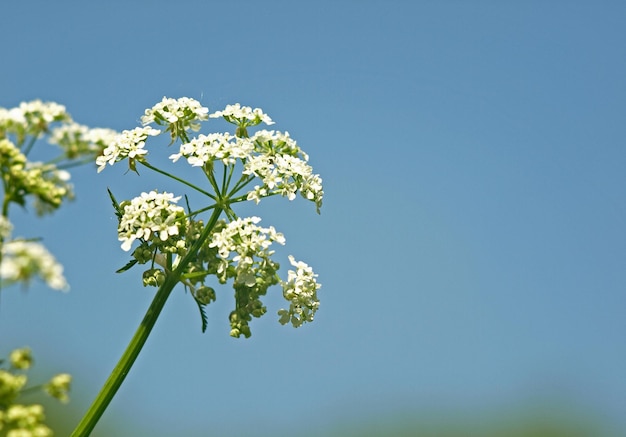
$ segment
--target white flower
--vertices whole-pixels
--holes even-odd
[[[71,117],[66,111],[65,106],[52,102],[43,102],[40,100],[35,100],[28,102],[22,102],[19,107],[8,110],[0,107],[0,127],[18,135],[18,142],[21,143],[25,135],[31,135],[38,136],[42,133],[47,131],[50,123],[54,122],[71,121]]]
[[[255,225],[262,220],[258,217],[240,218],[229,223],[220,231],[212,235],[209,247],[217,247],[219,256],[223,261],[218,268],[218,275],[224,275],[231,261],[229,260],[231,253],[236,253],[231,262],[236,264],[237,276],[234,283],[243,283],[249,286],[253,286],[261,263],[255,263],[254,256],[263,260],[268,260],[273,251],[268,250],[272,243],[276,242],[281,245],[285,243],[285,238],[272,227],[265,228]]]
[[[186,97],[176,99],[163,97],[162,101],[153,106],[151,109],[146,109],[145,114],[141,119],[143,126],[153,122],[162,125],[182,123],[184,128],[188,127],[195,131],[199,130],[200,126],[199,121],[208,120],[208,108],[202,106],[197,100]]]
[[[68,138],[75,141],[77,137],[78,138],[82,138],[88,131],[88,127],[74,122],[65,124],[58,126],[53,129],[49,139],[50,144],[59,144],[64,141],[67,141]]]
[[[210,118],[217,118],[221,117],[234,124],[244,127],[257,125],[262,122],[268,125],[274,124],[270,117],[259,108],[252,109],[251,107],[247,106],[242,107],[239,103],[232,105],[227,105],[225,109],[221,111],[217,111],[209,115]]]
[[[288,155],[269,156],[265,155],[258,155],[253,157],[245,163],[243,173],[257,176],[262,180],[268,191],[278,193],[292,201],[296,196],[296,192],[300,191],[303,197],[314,202],[317,206],[318,212],[321,207],[323,197],[322,180],[319,175],[313,174],[312,167],[300,158]],[[260,189],[256,187],[248,193],[248,200],[254,200],[258,203],[260,196]]]
[[[149,127],[138,127],[132,130],[126,130],[114,137],[113,142],[105,148],[101,156],[96,157],[96,163],[98,166],[98,172],[100,172],[105,168],[107,163],[111,165],[126,158],[135,159],[147,154],[147,150],[143,149],[146,140],[148,136],[155,136],[160,134],[159,130]]]
[[[105,147],[112,143],[119,134],[118,132],[112,129],[106,128],[90,128],[84,136],[84,139],[89,142],[96,145]]]
[[[52,102],[43,102],[40,100],[32,100],[34,101],[20,103],[19,109],[27,119],[39,119],[43,121],[47,124],[54,121],[69,120],[69,114],[67,114],[65,106]]]
[[[288,270],[288,280],[282,283],[284,298],[290,302],[290,307],[288,310],[282,309],[278,311],[280,324],[284,324],[291,322],[294,327],[300,327],[303,323],[313,321],[316,312],[319,306],[319,301],[317,297],[317,290],[322,286],[316,282],[317,275],[313,273],[313,269],[303,262],[295,261],[294,257],[290,255],[289,260],[296,270]]]
[[[0,215],[0,239],[3,240],[8,239],[11,234],[13,229],[13,225],[12,224],[7,217]]]
[[[254,148],[252,142],[247,139],[233,136],[227,133],[215,133],[207,135],[200,135],[189,142],[181,145],[178,154],[173,154],[169,157],[174,163],[183,156],[187,159],[188,163],[193,166],[203,166],[207,163],[217,160],[221,160],[225,165],[234,164],[237,159],[242,160],[247,159]]]
[[[26,119],[23,112],[20,108],[14,108],[8,109],[4,108],[0,108],[0,126],[13,125],[26,125]]]
[[[171,237],[179,234],[180,221],[184,216],[184,209],[174,204],[181,198],[169,193],[159,193],[154,190],[148,193],[143,192],[140,196],[133,199],[129,202],[122,203],[123,213],[118,228],[118,240],[123,242],[121,246],[124,251],[130,250],[132,243],[137,239],[147,240],[154,236],[161,241],[166,241]]]
[[[290,136],[289,132],[272,131],[264,130],[260,130],[253,135],[250,139],[255,143],[258,152],[271,155],[282,154],[299,157],[305,161],[308,161],[309,157],[297,144],[295,140]]]
[[[101,128],[95,128],[91,129],[86,126],[73,122],[72,122],[53,128],[49,140],[50,143],[59,145],[65,152],[67,157],[71,159],[77,158],[83,155],[93,155],[101,151],[114,142],[119,133],[111,129]]]
[[[2,246],[2,264],[0,264],[0,276],[10,284],[18,282],[29,282],[31,278],[38,276],[46,282],[48,286],[54,289],[66,291],[69,289],[67,282],[63,275],[63,268],[56,260],[46,249],[43,245],[30,241],[15,240],[6,242]]]

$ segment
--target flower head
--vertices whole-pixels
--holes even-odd
[[[218,160],[222,161],[225,165],[235,164],[237,160],[244,160],[249,157],[254,148],[253,143],[247,139],[233,136],[227,133],[216,133],[207,135],[200,135],[189,142],[181,145],[178,153],[170,156],[170,158],[174,163],[182,156],[186,157],[189,164],[193,166],[203,166],[211,162]]]
[[[54,376],[44,387],[45,391],[51,396],[56,399],[64,403],[69,401],[68,391],[69,393],[72,378],[70,374],[62,373]]]
[[[185,214],[183,208],[174,204],[181,198],[167,192],[161,193],[154,190],[148,193],[144,192],[129,202],[121,202],[120,207],[124,210],[118,226],[118,239],[123,242],[121,246],[124,251],[129,251],[133,242],[137,239],[150,240],[158,244],[162,244],[171,238],[180,234],[180,228]]]
[[[149,127],[138,127],[131,130],[125,130],[121,133],[115,136],[112,142],[103,150],[102,154],[95,159],[98,166],[98,173],[105,169],[107,162],[110,166],[127,158],[131,161],[131,169],[133,160],[138,159],[143,159],[147,152],[143,147],[148,136],[155,136],[160,134],[159,130]]]
[[[84,156],[95,156],[101,154],[105,148],[114,142],[119,133],[111,129],[101,128],[95,128],[91,129],[86,126],[73,122],[53,128],[49,141],[51,144],[55,144],[62,148],[65,154],[68,159],[75,159]]]
[[[143,126],[154,122],[159,125],[167,126],[166,131],[169,131],[173,142],[179,137],[188,141],[187,130],[198,131],[200,128],[200,122],[208,119],[208,108],[202,106],[197,100],[185,97],[177,99],[169,98],[164,97],[161,102],[158,103],[150,109],[146,109],[145,114],[141,119]]]
[[[229,223],[219,232],[213,234],[209,247],[217,247],[219,256],[222,260],[222,266],[217,270],[226,274],[231,252],[236,254],[232,260],[237,265],[235,282],[245,283],[251,287],[255,282],[254,264],[255,265],[254,257],[267,259],[273,252],[268,250],[273,242],[284,244],[285,240],[283,235],[279,233],[272,227],[265,228],[255,225],[262,220],[258,217],[251,217],[243,219],[239,218]]]
[[[6,242],[2,246],[2,262],[0,265],[0,277],[9,284],[20,282],[28,283],[33,277],[38,276],[46,282],[48,286],[54,289],[65,291],[69,289],[67,282],[63,275],[63,268],[47,250],[44,246],[36,242],[28,241],[15,240]]]
[[[220,282],[224,283],[229,278],[233,278],[236,306],[229,316],[231,327],[231,336],[236,337],[244,336],[248,338],[251,334],[248,324],[253,317],[261,317],[267,310],[260,300],[260,296],[265,295],[269,287],[278,283],[276,272],[280,266],[269,258],[274,252],[269,248],[273,242],[284,244],[285,240],[282,234],[278,233],[273,227],[263,228],[256,224],[261,220],[257,217],[237,219],[227,224],[219,231],[213,234],[209,247],[217,248],[219,261],[216,273]]]
[[[0,410],[0,422],[4,426],[3,430],[8,430],[6,437],[53,437],[53,431],[41,422],[45,419],[43,406],[38,404],[28,405],[15,404],[10,406],[4,411]]]
[[[227,121],[236,125],[241,128],[258,125],[262,122],[268,125],[274,124],[271,118],[259,108],[252,109],[250,106],[242,106],[238,103],[232,105],[227,105],[225,109],[221,111],[217,111],[209,115],[210,118],[217,118],[222,117]]]
[[[32,351],[28,348],[22,348],[20,349],[16,349],[12,351],[9,357],[12,366],[17,369],[26,369],[30,368],[33,362]]]
[[[7,239],[11,234],[13,229],[13,225],[12,224],[7,217],[3,216],[0,215],[0,239],[3,240]]]
[[[36,138],[42,134],[48,132],[50,124],[54,122],[71,122],[71,117],[66,111],[65,106],[52,102],[43,102],[40,100],[34,100],[29,102],[22,102],[19,107],[8,109],[0,108],[0,137],[5,136],[8,132],[16,135],[18,145],[22,145],[27,135],[31,135]]]
[[[40,100],[32,100],[34,101],[20,103],[19,108],[25,119],[30,120],[36,124],[43,124],[47,126],[50,123],[56,121],[69,121],[71,118],[67,112],[65,106],[52,102],[43,102]]]
[[[282,309],[278,312],[280,324],[285,324],[291,322],[294,327],[298,327],[307,322],[313,321],[315,313],[319,306],[319,301],[317,297],[317,290],[322,286],[316,282],[317,275],[313,273],[313,269],[303,262],[295,261],[294,256],[289,256],[290,264],[297,269],[288,271],[288,280],[282,283],[284,298],[290,302],[290,306],[288,310]]]
[[[303,197],[315,203],[319,214],[322,203],[323,195],[322,178],[312,172],[312,167],[300,158],[285,154],[276,156],[256,155],[245,163],[243,173],[259,177],[263,181],[263,186],[257,185],[248,194],[247,199],[259,203],[260,199],[272,193],[277,193],[293,201],[298,190]]]
[[[2,411],[2,407],[11,404],[18,396],[21,390],[27,382],[27,376],[22,374],[15,375],[5,370],[0,369],[0,411]]]
[[[11,200],[21,205],[25,204],[27,196],[31,195],[35,197],[35,208],[40,215],[58,208],[64,199],[73,199],[73,188],[69,182],[70,176],[69,172],[59,169],[53,164],[47,164],[36,162],[29,162],[24,154],[11,142],[7,139],[0,139],[0,165],[4,170],[4,177],[10,181]]]

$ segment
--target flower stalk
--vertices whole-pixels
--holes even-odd
[[[166,277],[165,281],[158,290],[143,319],[120,359],[90,407],[70,437],[81,437],[90,435],[99,420],[125,379],[137,358],[150,334],[170,294],[179,281],[182,273],[209,236],[216,223],[222,211],[216,208],[201,235],[192,248],[173,271]]]

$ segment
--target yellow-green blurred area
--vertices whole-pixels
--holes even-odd
[[[224,437],[262,437],[267,436],[282,437],[295,436],[312,437],[317,436],[340,437],[563,437],[618,437],[624,435],[604,423],[598,414],[576,407],[569,400],[555,401],[527,401],[488,408],[466,408],[424,407],[395,412],[357,411],[350,407],[329,409],[324,412],[311,412],[306,420],[288,427],[280,423],[264,423],[254,432],[254,424],[248,423],[245,417],[225,430],[219,417],[212,417],[208,407],[204,420],[205,426],[199,429],[191,429],[181,422],[179,435],[189,437],[217,436]],[[63,405],[40,394],[27,395],[21,399],[25,403],[39,403],[45,406],[46,424],[54,430],[56,436],[69,436],[90,402],[79,389],[79,394],[74,394],[69,404]],[[101,422],[91,435],[95,437],[133,437],[137,436],[168,437],[173,435],[171,429],[159,433],[158,428],[159,416],[149,423],[133,420],[133,411],[126,411],[122,414],[105,412],[106,420]],[[211,427],[213,422],[222,426]],[[186,403],[185,398],[176,401]],[[7,434],[0,431],[0,437]],[[34,373],[39,378],[40,371]]]
[[[327,422],[326,418],[313,416],[310,423],[301,423],[299,428],[286,431],[276,424],[275,429],[264,429],[255,434],[238,432],[237,427],[247,427],[245,423],[234,424],[231,432],[214,432],[210,427],[211,418],[207,417],[207,428],[190,430],[181,424],[185,437],[218,436],[222,437],[257,436],[298,436],[311,437],[321,435],[331,437],[526,437],[590,437],[619,436],[605,428],[589,414],[580,414],[570,411],[562,411],[557,405],[521,407],[514,411],[470,412],[461,413],[449,411],[414,411],[399,415],[384,415],[378,418],[374,413],[359,417],[355,416],[343,419],[336,417],[320,430],[311,431],[311,423]],[[55,436],[66,436],[70,434],[79,414],[75,407],[54,405],[44,400],[48,417],[47,422],[55,432]],[[92,437],[104,437],[117,436],[122,437],[141,436],[164,437],[173,435],[171,433],[157,434],[151,430],[146,433],[136,422],[119,420],[114,427],[110,425],[99,427],[92,433]]]

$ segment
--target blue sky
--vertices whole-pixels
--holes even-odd
[[[298,435],[301,424],[314,434],[347,417],[380,417],[402,411],[498,412],[515,405],[560,405],[589,415],[616,429],[626,430],[626,298],[625,169],[626,52],[625,7],[618,2],[392,2],[149,2],[21,2],[3,6],[0,106],[11,107],[35,98],[63,103],[78,123],[121,130],[136,127],[144,110],[165,97],[194,97],[214,111],[234,102],[262,108],[310,154],[312,167],[324,178],[325,200],[320,217],[306,201],[274,201],[242,208],[241,215],[257,214],[287,236],[283,265],[289,252],[312,265],[319,275],[321,307],[314,323],[296,330],[279,325],[274,314],[281,306],[279,289],[267,301],[268,315],[254,322],[250,340],[229,338],[227,317],[233,303],[229,287],[218,290],[218,301],[209,308],[209,330],[202,335],[195,305],[182,289],[172,295],[145,349],[101,423],[124,420],[148,435],[169,435],[182,430],[214,430],[221,436]],[[40,286],[3,291],[0,312],[0,353],[28,343],[42,363],[75,376],[75,403],[86,403],[94,397],[143,316],[154,292],[140,286],[140,271],[114,274],[127,260],[116,239],[116,222],[105,190],[108,186],[122,199],[161,186],[162,180],[144,173],[139,177],[114,167],[99,174],[87,166],[72,173],[78,200],[43,221],[14,211],[18,234],[38,235],[65,266],[72,292],[63,295]]]

